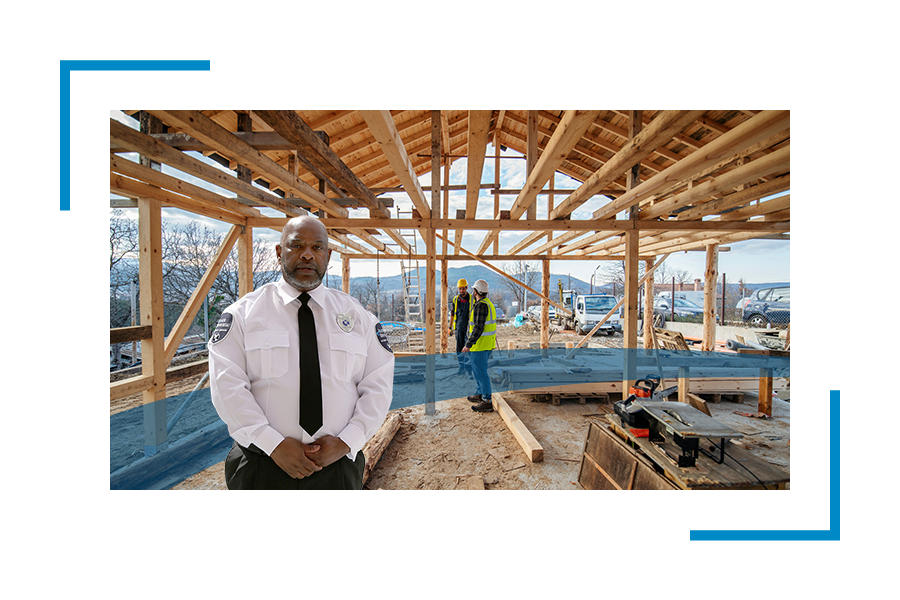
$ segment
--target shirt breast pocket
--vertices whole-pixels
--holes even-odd
[[[246,353],[248,369],[260,378],[265,379],[281,377],[287,373],[289,364],[289,335],[287,331],[259,331],[245,334],[244,343]]]
[[[366,357],[366,340],[360,336],[349,334],[330,334],[332,373],[337,380],[348,381],[364,366]]]

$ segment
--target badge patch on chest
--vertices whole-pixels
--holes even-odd
[[[377,337],[381,345],[388,351],[392,353],[393,352],[388,341],[387,336],[382,327],[380,323],[376,323],[375,329]]]
[[[338,314],[336,318],[337,323],[342,330],[348,333],[352,331],[354,326],[354,319],[348,314]]]
[[[220,318],[210,338],[210,343],[215,344],[224,339],[231,329],[233,321],[233,315],[229,313],[223,313]]]

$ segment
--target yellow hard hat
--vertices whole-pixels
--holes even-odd
[[[457,287],[468,287],[468,284],[466,279],[459,279],[458,284],[457,282]]]

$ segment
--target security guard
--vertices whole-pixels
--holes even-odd
[[[455,327],[456,344],[457,342],[456,350],[459,366],[456,375],[472,375],[472,369],[471,365],[462,351],[467,337],[470,309],[470,296],[468,292],[468,284],[466,279],[459,279],[457,284],[458,294],[453,298],[450,319],[449,333],[453,333]]]
[[[468,354],[472,366],[474,378],[476,382],[476,395],[467,397],[469,401],[477,403],[471,409],[477,412],[492,412],[491,389],[491,383],[487,371],[488,360],[492,351],[496,345],[496,309],[488,297],[488,284],[482,278],[473,284],[473,294],[474,300],[471,304],[469,323],[469,334],[463,352]]]
[[[235,442],[224,464],[228,489],[361,489],[364,464],[362,445],[375,434],[384,421],[392,396],[394,356],[377,319],[348,294],[321,285],[331,253],[325,228],[319,220],[305,215],[287,222],[275,251],[281,264],[283,278],[249,293],[225,310],[208,344],[212,402]]]

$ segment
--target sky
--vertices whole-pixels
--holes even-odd
[[[724,273],[729,283],[743,280],[749,284],[790,281],[790,240],[750,240],[729,245],[719,253],[719,278]],[[518,152],[508,149],[501,153],[500,184],[503,189],[522,189],[526,180],[526,162]],[[589,283],[594,276],[596,282],[602,283],[604,268],[609,261],[586,260],[582,261],[551,261],[551,273],[568,274]],[[671,270],[687,271],[693,278],[703,278],[705,267],[705,251],[673,253],[665,262]],[[351,276],[392,276],[400,273],[400,261],[361,259],[351,261]],[[164,209],[165,218],[173,222],[197,220],[216,230],[226,231],[226,224],[177,209]],[[590,219],[593,212],[610,201],[603,196],[596,196],[572,212],[572,218],[580,220]],[[476,219],[490,219],[494,217],[494,199],[489,190],[481,190]],[[407,193],[401,192],[382,195],[395,201],[390,215],[397,217],[399,212],[408,214],[412,205]],[[460,158],[450,166],[450,185],[466,184],[467,158]],[[494,146],[489,143],[481,179],[482,183],[493,183],[495,178]],[[505,231],[500,233],[500,254],[512,247],[526,236],[527,232]],[[463,235],[463,247],[475,253],[487,231],[466,231]],[[449,215],[455,215],[457,209],[465,209],[466,191],[449,192]],[[558,172],[553,183],[556,189],[576,189],[581,183]],[[273,247],[278,240],[278,233],[262,228],[255,228],[254,235]],[[178,177],[231,197],[234,193],[219,189],[202,180],[180,173]],[[548,196],[539,195],[537,201],[537,219],[547,219]],[[341,256],[335,253],[329,266],[329,273],[341,274]],[[134,119],[118,111],[112,111],[110,116],[135,127]],[[500,210],[509,210],[516,196],[508,195],[500,198]],[[476,261],[451,261],[449,268],[480,264]],[[420,186],[430,186],[431,171],[419,177]],[[221,165],[192,152],[193,156],[227,172]],[[367,217],[367,209],[351,210],[351,216]],[[380,236],[381,240],[391,245],[396,253],[397,247],[388,236]],[[417,249],[424,254],[424,241],[417,235]],[[284,216],[272,210],[261,209],[265,214]],[[173,171],[164,165],[164,173]],[[445,179],[442,166],[441,183]],[[529,248],[536,248],[540,243],[535,243]],[[426,193],[426,199],[430,201],[430,193]],[[617,218],[625,218],[622,212]]]

